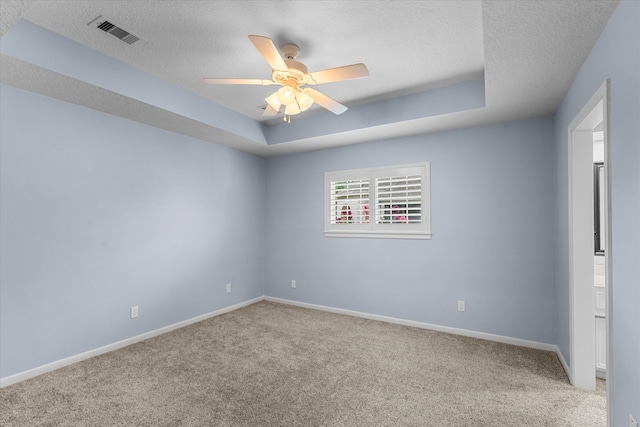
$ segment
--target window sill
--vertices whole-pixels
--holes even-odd
[[[350,231],[346,232],[334,231],[325,231],[324,233],[325,237],[330,237],[363,238],[397,239],[430,240],[433,235],[430,233],[408,233],[386,232],[356,232]]]

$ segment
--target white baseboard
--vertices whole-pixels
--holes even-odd
[[[530,348],[555,352],[561,357],[560,351],[556,345],[492,334],[457,328],[438,325],[403,319],[337,308],[307,303],[291,300],[266,296],[264,299],[268,301],[308,308],[374,320],[431,330],[476,338]],[[566,363],[562,365],[566,369]],[[561,358],[561,362],[565,359]]]
[[[558,346],[554,346],[556,347],[556,353],[567,376],[571,385],[573,382],[570,368]]]
[[[142,334],[110,344],[60,360],[9,376],[0,379],[0,388],[8,386],[37,376],[96,356],[119,349],[186,326],[213,317],[230,312],[261,301],[265,298],[262,296],[227,307],[189,319],[170,325]]]

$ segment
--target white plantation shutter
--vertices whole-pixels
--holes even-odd
[[[330,203],[331,207],[330,220],[332,224],[345,223],[354,223],[359,224],[364,223],[368,223],[369,219],[368,205],[369,205],[369,179],[356,179],[354,180],[337,181],[331,183],[331,188]]]
[[[430,220],[429,162],[411,165],[365,169],[325,173],[325,235],[332,237],[370,237],[431,239]]]
[[[422,181],[421,176],[417,175],[412,176],[396,176],[380,178],[376,178],[375,182],[376,200],[376,221],[379,223],[422,223]]]

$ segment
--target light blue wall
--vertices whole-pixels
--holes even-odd
[[[553,121],[549,116],[530,120],[344,147],[270,159],[267,166],[267,242],[265,295],[299,301],[549,343],[555,342],[556,306],[555,297],[553,235],[554,230]],[[323,236],[323,193],[324,173],[329,171],[408,163],[431,161],[432,222],[433,240],[410,240],[327,238]],[[457,312],[457,300],[466,300],[466,313]],[[297,289],[290,288],[291,279],[297,279]]]
[[[254,156],[7,86],[1,86],[0,205],[0,378],[263,295],[264,259],[264,220],[266,160]],[[139,305],[140,318],[129,320],[129,306]],[[233,293],[225,294],[224,283],[233,283]]]
[[[612,236],[611,259],[613,312],[609,314],[613,327],[613,360],[607,362],[612,366],[613,378],[613,426],[627,426],[630,411],[640,418],[640,211],[640,1],[621,1],[557,111],[555,128],[557,176],[557,248],[558,252],[557,285],[559,312],[559,327],[558,342],[565,358],[569,362],[568,233],[568,214],[567,129],[569,124],[606,79],[610,79],[610,99],[609,132],[610,152],[609,162]]]

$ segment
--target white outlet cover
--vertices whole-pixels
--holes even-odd
[[[630,415],[629,413],[629,427],[638,427],[638,422],[631,413]]]
[[[229,283],[230,284],[226,284],[226,293],[230,293],[231,291],[231,284]]]
[[[130,309],[130,317],[133,318],[137,318],[138,316],[138,306],[132,306]]]

